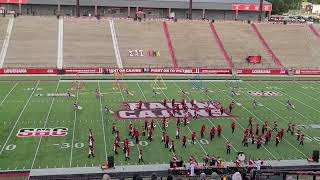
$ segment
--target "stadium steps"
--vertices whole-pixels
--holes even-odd
[[[122,61],[123,67],[174,67],[171,58],[170,53],[167,47],[166,39],[165,34],[163,31],[163,27],[162,22],[156,21],[145,21],[121,20],[114,20],[114,26],[117,37],[119,49]],[[149,53],[154,51],[160,53],[160,57],[158,56],[154,56]],[[143,57],[138,53],[133,52],[136,50],[143,50]],[[130,54],[135,55],[130,57]],[[133,51],[131,54],[129,51]]]
[[[2,68],[5,56],[5,55],[7,51],[6,45],[8,46],[9,41],[11,34],[10,36],[10,32],[7,32],[11,30],[12,33],[12,29],[10,28],[10,24],[12,28],[12,20],[14,19],[9,20],[9,18],[0,18],[0,25],[1,23],[0,30],[0,68],[1,66]]]
[[[255,33],[248,24],[222,23],[215,23],[215,27],[223,44],[224,47],[231,58],[233,63],[236,68],[272,68],[276,67],[276,66],[272,59],[259,41]],[[254,64],[248,63],[247,58],[250,55],[258,55],[262,56],[262,62],[258,64]]]
[[[227,52],[217,32],[215,27],[211,22],[210,27],[210,28],[216,41],[219,46],[220,50],[224,57],[227,62],[229,68],[233,69],[234,67],[234,65],[231,58]]]
[[[105,20],[94,20],[72,19],[65,19],[64,24],[64,35],[63,66],[66,67],[117,67],[117,64],[113,47],[112,38],[110,29],[109,22]]]
[[[284,67],[280,60],[269,45],[268,44],[264,38],[255,24],[251,24],[251,28],[252,28],[256,35],[257,36],[264,47],[269,54],[270,56],[273,60],[276,65],[282,68],[284,68]]]
[[[6,56],[4,62],[4,67],[56,67],[57,57],[57,52],[58,20],[53,17],[22,16],[15,19],[9,44]]]
[[[316,37],[317,38],[320,40],[320,34],[316,28],[311,24],[309,25],[308,26],[310,30]]]
[[[199,22],[192,22],[194,23],[186,22],[168,22],[168,28],[170,32],[171,39],[179,67],[201,67],[222,68],[226,68],[227,66],[224,59],[219,50],[218,45],[216,45],[209,28],[207,23]]]
[[[289,68],[318,68],[320,61],[314,53],[312,53],[312,46],[310,42],[308,37],[310,33],[307,32],[308,30],[305,24],[292,24],[288,25],[278,24],[257,24],[255,29],[259,29],[261,35],[265,40],[266,43],[273,51],[281,61],[282,64]]]
[[[167,43],[167,46],[169,50],[172,61],[173,66],[176,67],[178,66],[177,61],[175,54],[174,49],[172,45],[172,43],[169,30],[168,31],[168,26],[166,22],[163,22],[163,28],[165,35]]]

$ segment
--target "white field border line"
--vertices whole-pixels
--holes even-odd
[[[64,37],[63,39],[64,33],[64,23],[63,18],[61,18],[59,19],[58,28],[58,48],[57,63],[57,67],[58,69],[62,69],[63,65],[63,45]]]
[[[70,155],[70,162],[69,164],[71,169],[72,165],[73,151],[74,142],[75,132],[76,123],[77,119],[77,111],[79,110],[73,110],[75,111],[74,114],[74,119],[73,132],[72,141]],[[78,87],[76,102],[78,103],[79,95],[79,89]],[[80,83],[80,81],[78,84],[79,87]]]
[[[245,106],[240,106],[244,109],[249,113],[256,118],[262,123],[264,122],[258,117],[260,116],[255,115],[252,111],[248,110]],[[306,157],[307,157],[306,155],[294,146],[287,140],[284,138],[283,138],[287,143],[298,151],[303,155]],[[265,149],[276,159],[277,159],[265,146],[261,146]],[[274,113],[273,111],[266,106],[264,104],[264,108],[265,107],[270,111]],[[245,95],[247,96],[254,100],[254,98],[253,98],[247,94]],[[235,100],[236,99],[230,98],[232,100],[236,102],[239,102]],[[245,128],[239,123],[238,123],[242,128],[243,129]],[[219,88],[212,83],[212,85],[219,89]]]
[[[145,101],[147,101],[147,99],[139,84],[138,82],[136,83],[140,91],[143,96]],[[160,130],[160,132],[161,134],[162,130],[158,121],[157,119],[156,121],[157,125]],[[171,151],[174,156],[175,154],[175,153]]]
[[[118,68],[123,68],[121,57],[118,44],[115,30],[114,26],[114,22],[113,20],[109,20],[110,29],[112,37],[113,44],[114,50],[116,57],[117,65],[118,63]]]
[[[290,121],[288,121],[284,118],[282,117],[267,106],[264,105],[264,107],[265,107],[275,115],[281,119],[282,119],[288,123]],[[302,114],[297,111],[294,111],[298,113],[303,117],[306,118],[306,117],[302,115]],[[272,100],[276,100],[278,103],[283,104],[277,100],[278,99],[274,99]],[[253,88],[258,89],[256,88],[248,83],[248,85],[249,85]],[[311,136],[304,132],[304,134],[310,137],[311,137]],[[319,144],[320,144],[320,142],[314,141]],[[294,145],[293,147],[296,149],[296,148]],[[301,151],[297,149],[297,150],[301,152]],[[304,152],[303,154],[305,155]],[[307,155],[306,157],[308,157]],[[258,118],[259,120],[259,117]]]
[[[47,123],[49,119],[50,114],[55,100],[55,97],[53,97],[48,111],[45,121],[44,128],[46,128],[47,124]],[[34,166],[36,159],[39,149],[40,145],[42,141],[42,137],[44,136],[41,136],[39,141],[38,144],[34,157],[32,163],[30,170],[32,170]],[[58,81],[55,91],[57,93],[60,83],[59,81]],[[28,178],[29,180],[30,176],[30,174]]]
[[[197,138],[194,140],[196,140],[198,144],[205,154],[206,156],[208,154],[201,144]],[[161,90],[163,94],[166,98],[167,99],[169,100],[167,96],[163,90],[161,89],[159,90]],[[192,134],[192,132],[188,125],[187,126],[187,127],[190,133]],[[175,84],[176,86],[176,83]]]
[[[0,152],[0,156],[1,156],[3,151],[7,144],[10,138],[11,137],[14,130],[22,116],[22,115],[27,107],[31,99],[39,84],[39,81],[37,81],[36,86],[35,86],[33,91],[30,95],[27,101],[19,115],[9,135],[2,147]]]
[[[211,124],[215,127],[217,127],[213,124],[215,123],[212,123],[211,119],[207,118],[205,119],[208,119]],[[177,89],[178,87],[181,92],[182,90],[179,85],[178,86],[175,82],[175,87],[176,85]],[[230,141],[222,134],[221,134],[223,138],[227,141]],[[232,147],[237,153],[238,151],[233,145]],[[190,101],[192,99],[187,95],[185,96],[187,96]]]
[[[10,18],[8,23],[6,35],[5,39],[4,39],[2,48],[0,54],[0,68],[4,67],[3,66],[7,51],[9,44],[12,31],[14,23],[14,18],[12,18],[14,17]]]
[[[107,160],[107,158],[108,154],[107,156],[106,140],[105,136],[106,136],[105,132],[104,121],[104,115],[103,111],[102,98],[100,95],[99,98],[100,106],[101,120],[103,131],[104,146],[105,156],[105,160]],[[100,84],[98,80],[98,84],[99,92],[101,92]]]
[[[15,84],[11,89],[6,95],[2,101],[1,100],[0,107],[2,105],[7,98],[15,88],[19,83],[20,82],[16,82]]]

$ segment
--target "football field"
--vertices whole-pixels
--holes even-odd
[[[207,81],[202,83],[208,88],[208,92],[194,89],[194,84],[187,81],[164,81],[165,85],[156,91],[156,95],[152,90],[153,81],[134,81],[126,82],[129,94],[119,88],[114,88],[111,81],[95,81],[81,83],[82,89],[69,90],[76,97],[63,97],[74,84],[73,82],[53,81],[14,81],[0,82],[0,171],[26,169],[83,167],[100,166],[105,160],[107,156],[115,156],[115,165],[138,164],[138,151],[143,148],[145,164],[157,164],[168,163],[173,153],[166,149],[161,141],[162,132],[161,128],[162,118],[152,118],[166,114],[166,109],[159,110],[158,104],[167,99],[169,104],[173,98],[179,103],[184,98],[188,103],[191,99],[205,103],[209,101],[214,101],[228,111],[229,104],[234,100],[235,106],[230,114],[220,117],[218,112],[217,117],[201,117],[194,120],[190,117],[190,123],[186,126],[181,125],[181,136],[186,135],[189,141],[193,130],[198,134],[194,145],[187,141],[187,148],[183,148],[181,140],[175,140],[176,128],[176,119],[170,117],[167,129],[170,138],[176,141],[176,154],[187,161],[190,155],[194,155],[200,163],[206,154],[220,156],[223,161],[234,161],[238,151],[243,151],[247,157],[269,160],[296,159],[305,159],[316,149],[320,148],[320,86],[319,82],[255,81],[242,81],[235,85],[222,81]],[[278,122],[279,128],[287,128],[289,122],[294,123],[305,135],[304,146],[300,145],[295,136],[285,132],[283,139],[277,148],[275,144],[275,132],[272,136],[271,143],[264,145],[258,150],[255,144],[249,143],[249,147],[243,147],[242,143],[243,131],[247,127],[249,115],[253,117],[254,127],[257,122],[261,127],[263,122],[268,121],[271,127],[274,121]],[[150,121],[154,119],[156,125],[153,135],[153,141],[149,142],[146,135],[139,138],[141,143],[137,144],[128,135],[128,126],[130,122],[140,131],[145,120],[145,116]],[[130,160],[125,161],[121,143],[118,155],[114,155],[113,149],[114,137],[111,126],[113,122],[120,131],[121,142],[124,138],[129,138],[131,147]],[[88,141],[89,129],[93,129],[95,158],[88,158]],[[210,142],[209,132],[210,127],[222,125],[223,129],[221,138],[216,137]],[[143,113],[135,111],[130,111],[130,103],[133,107],[140,99],[143,103]],[[226,154],[226,141],[230,141],[233,146],[230,155]],[[203,124],[207,125],[204,138],[200,138],[200,129]],[[231,133],[230,122],[236,121],[236,128],[235,133]],[[287,99],[291,101],[295,108],[286,108]],[[73,104],[77,101],[82,108],[81,110],[75,110]],[[102,110],[107,105],[114,113],[107,113]],[[230,86],[235,86],[235,96],[230,95]],[[104,96],[95,96],[97,88]],[[38,128],[47,129],[37,133],[32,132]],[[257,103],[258,107],[251,106],[254,99]],[[261,96],[261,89],[265,92],[265,96]],[[185,95],[180,91],[186,91]]]

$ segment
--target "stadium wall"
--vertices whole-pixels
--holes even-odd
[[[24,15],[49,16],[55,16],[58,11],[58,5],[34,4],[21,4],[21,14]],[[204,18],[209,20],[213,19],[218,20],[235,20],[236,16],[236,11],[221,8],[219,9],[206,9]],[[128,7],[119,7],[99,6],[98,9],[99,14],[104,17],[128,17]],[[169,8],[143,8],[147,18],[167,18],[169,13]],[[250,20],[254,21],[258,19],[259,11],[238,11],[238,20]],[[76,9],[74,5],[60,5],[60,14],[64,16],[75,16]],[[188,8],[172,8],[170,12],[175,12],[176,17],[179,19],[183,19],[187,18]],[[87,16],[90,14],[94,17],[95,11],[95,6],[80,6],[80,16]],[[19,12],[19,5],[15,4],[1,4],[0,6],[4,7],[8,10]],[[203,9],[193,9],[193,19],[203,19]],[[130,7],[130,17],[134,17],[137,9],[136,7]],[[267,11],[264,16],[267,17],[268,13]]]

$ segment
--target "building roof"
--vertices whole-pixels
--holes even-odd
[[[80,6],[94,6],[96,2],[98,6],[122,7],[136,7],[159,8],[176,8],[185,9],[189,7],[189,0],[80,0]],[[232,5],[237,3],[242,4],[259,4],[260,0],[193,0],[193,9],[203,9],[226,10],[232,10]],[[28,0],[27,3],[30,4],[39,4],[56,5],[59,3],[62,5],[75,5],[75,0]],[[264,1],[264,4],[271,4],[270,2]]]

